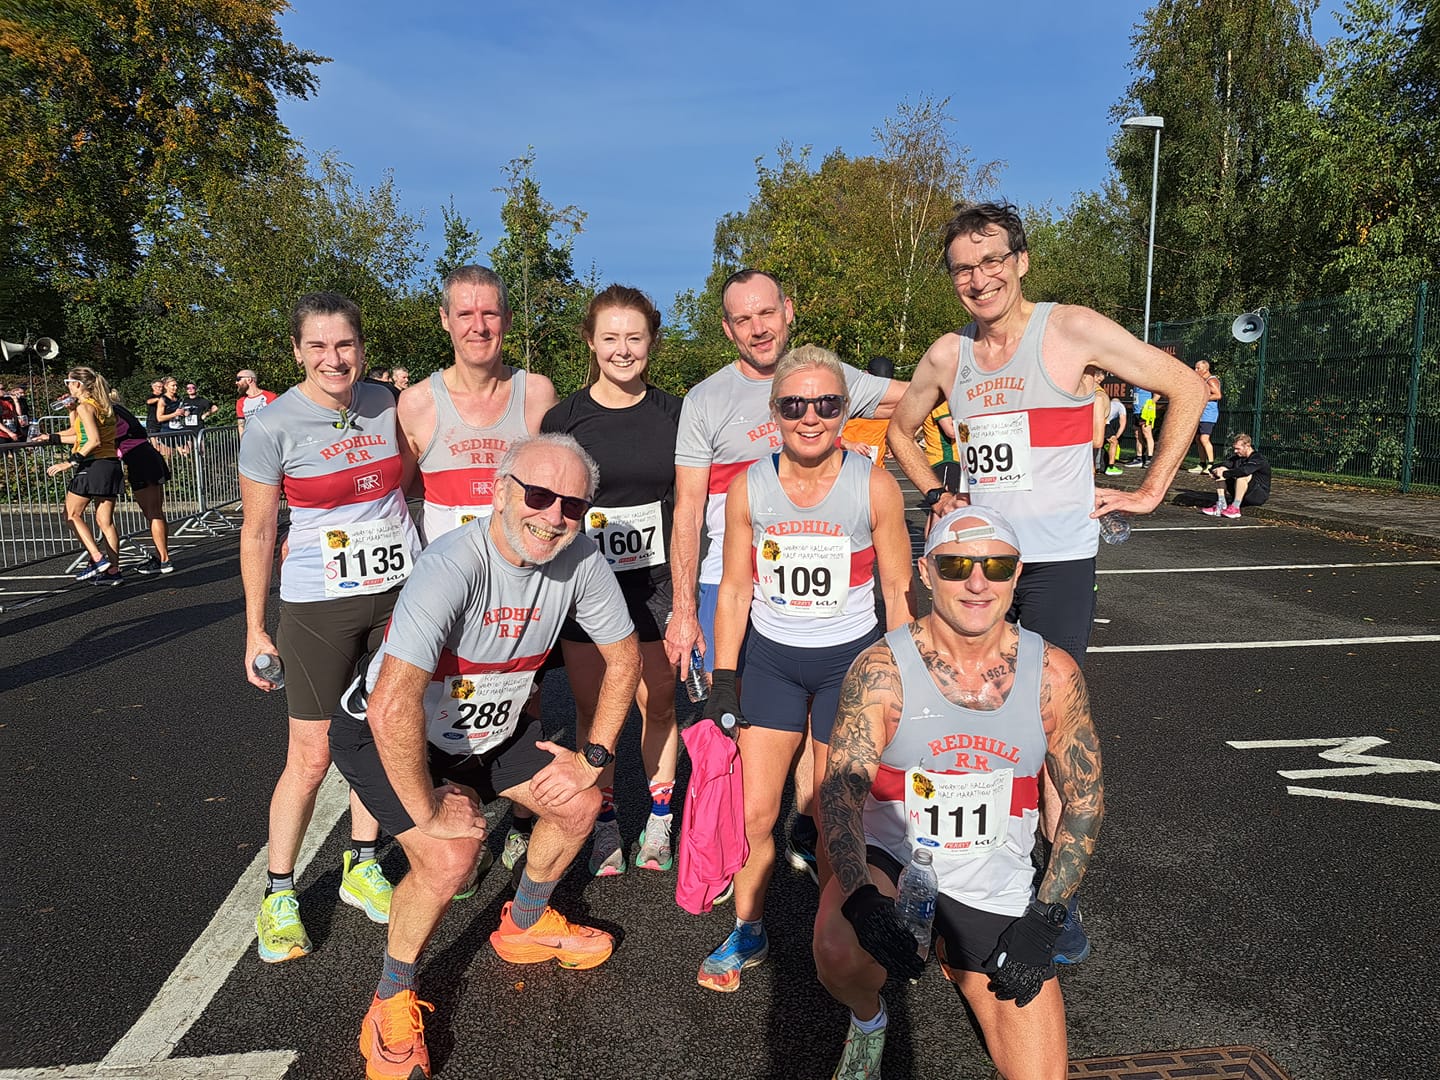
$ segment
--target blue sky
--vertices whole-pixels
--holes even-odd
[[[956,138],[980,161],[1004,161],[997,193],[1014,202],[1068,204],[1074,192],[1098,187],[1109,169],[1107,150],[1117,131],[1108,114],[1132,78],[1130,36],[1146,5],[1128,0],[1015,0],[989,8],[956,2],[830,3],[569,3],[492,0],[398,3],[369,0],[296,0],[279,22],[288,41],[333,59],[319,69],[320,90],[311,100],[282,102],[281,119],[311,151],[335,150],[366,186],[392,168],[405,209],[423,216],[432,259],[442,248],[440,207],[451,198],[482,236],[482,257],[500,237],[501,167],[533,145],[543,195],[557,205],[575,204],[589,215],[575,246],[575,270],[642,287],[667,311],[677,290],[701,287],[711,266],[715,222],[726,213],[745,209],[755,190],[755,158],[773,161],[780,142],[813,146],[816,160],[837,147],[854,156],[874,151],[873,130],[905,100],[949,97]],[[1314,28],[1321,42],[1337,33],[1327,0]]]

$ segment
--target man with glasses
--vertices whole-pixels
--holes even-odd
[[[675,503],[670,556],[674,587],[673,614],[666,633],[667,656],[688,674],[692,648],[700,647],[709,671],[713,666],[715,604],[721,579],[726,496],[731,482],[757,460],[780,449],[781,439],[769,412],[770,385],[777,362],[787,350],[795,307],[777,279],[764,271],[746,268],[731,275],[721,287],[723,331],[737,349],[738,359],[690,389],[683,399],[675,452]],[[844,365],[852,416],[888,419],[905,390],[904,382],[877,377]],[[814,850],[817,835],[810,810],[814,782],[807,763],[795,771],[797,820],[786,855],[794,866],[816,876]],[[700,555],[702,528],[709,540],[703,564]],[[811,760],[808,748],[799,755],[803,764]]]
[[[1250,435],[1242,433],[1232,437],[1232,454],[1221,464],[1212,466],[1209,471],[1217,486],[1217,503],[1212,507],[1202,508],[1202,512],[1210,516],[1221,516],[1231,520],[1241,518],[1241,505],[1254,506],[1263,505],[1268,499],[1271,486],[1271,467],[1267,459],[1255,448]]]
[[[278,395],[274,392],[260,388],[255,371],[245,368],[236,374],[235,383],[238,396],[236,403],[236,412],[239,435],[243,437],[247,420],[266,405],[274,401]]]
[[[919,978],[930,942],[900,920],[894,901],[898,876],[917,848],[930,851],[939,884],[934,927],[942,970],[970,1006],[998,1072],[1007,1077],[1065,1076],[1067,1061],[1064,1004],[1055,976],[1055,949],[1068,909],[1096,847],[1104,805],[1100,752],[1082,672],[1071,658],[1030,630],[1005,619],[1023,571],[1021,538],[1001,514],[986,506],[951,511],[929,531],[919,575],[934,597],[931,613],[890,633],[857,658],[846,677],[820,795],[825,846],[834,875],[823,892],[813,940],[818,976],[829,992],[851,1010],[850,1028],[836,1076],[879,1076],[887,1016],[881,990],[888,978]],[[1031,850],[1036,840],[1041,769],[1047,767],[1064,800],[1049,868],[1033,896]]]
[[[1024,226],[1014,206],[986,203],[961,208],[946,227],[943,250],[956,293],[971,321],[962,331],[946,333],[925,352],[892,421],[889,446],[906,474],[923,492],[934,517],[968,504],[996,507],[1014,524],[1030,567],[1016,592],[1010,615],[1082,664],[1093,624],[1098,517],[1109,512],[1149,513],[1161,502],[1195,433],[1206,392],[1193,371],[1173,357],[1141,341],[1109,319],[1083,306],[1031,302],[1023,295],[1022,280],[1030,265]],[[1098,380],[1108,371],[1129,384],[1151,388],[1170,400],[1170,412],[1152,465],[1135,491],[1095,488],[1093,468],[1093,397],[1087,374]],[[912,437],[939,400],[948,400],[967,468],[968,494],[945,491]],[[1090,948],[1076,906],[1056,958],[1065,964],[1083,961]],[[1059,811],[1046,785],[1045,836],[1053,835]]]
[[[494,472],[494,513],[475,527],[453,530],[424,550],[400,594],[384,645],[343,697],[329,729],[334,762],[372,813],[405,850],[410,870],[392,895],[386,952],[375,997],[363,1021],[360,1043],[370,1079],[430,1076],[421,1010],[432,1007],[415,996],[415,973],[421,952],[457,893],[465,890],[487,836],[483,804],[504,796],[538,815],[515,899],[504,904],[490,943],[502,960],[519,965],[555,960],[564,968],[587,969],[605,962],[614,947],[609,933],[567,921],[547,903],[559,880],[589,837],[600,805],[597,780],[611,759],[639,680],[640,649],[618,585],[605,559],[581,528],[599,477],[595,464],[571,437],[551,434],[516,438]],[[568,612],[599,647],[606,665],[588,743],[576,752],[544,739],[539,722],[521,708]]]

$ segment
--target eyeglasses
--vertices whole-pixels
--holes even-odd
[[[930,556],[940,578],[949,581],[961,581],[968,580],[977,564],[981,567],[984,577],[993,582],[1009,581],[1015,575],[1019,559],[1019,555],[1004,555],[978,556],[943,554]]]
[[[787,396],[779,398],[775,402],[777,410],[782,418],[789,421],[797,421],[803,419],[810,405],[814,405],[817,416],[823,420],[831,420],[840,416],[846,404],[845,395],[828,394],[815,397]]]
[[[526,506],[533,510],[542,511],[547,509],[559,498],[562,515],[569,520],[578,521],[583,517],[592,504],[589,500],[571,496],[563,496],[546,488],[527,484],[512,475],[509,478],[523,489],[523,496]]]
[[[958,283],[965,283],[969,281],[977,269],[982,270],[986,276],[993,276],[998,273],[1004,264],[1015,252],[1011,250],[1002,255],[992,255],[981,260],[978,264],[952,266],[950,272],[953,280]]]

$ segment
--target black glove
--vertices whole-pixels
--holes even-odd
[[[920,956],[916,939],[897,913],[894,900],[884,895],[872,884],[866,884],[849,896],[842,904],[841,912],[852,925],[861,946],[896,979],[918,979],[924,969],[924,959]]]
[[[1053,950],[1063,927],[1051,922],[1043,910],[1032,903],[1021,917],[1017,919],[1000,935],[995,949],[985,964],[985,970],[991,973],[989,988],[1000,1000],[1015,1000],[1017,1007],[1023,1007],[1037,996],[1046,980],[1053,972]]]
[[[712,683],[702,716],[713,721],[721,730],[733,735],[733,730],[727,730],[721,723],[721,717],[726,713],[732,714],[736,720],[736,727],[744,726],[745,722],[740,710],[736,681],[737,677],[734,669],[717,669],[712,672]]]

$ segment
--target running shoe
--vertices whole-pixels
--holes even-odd
[[[1239,507],[1231,505],[1220,511],[1221,516],[1230,519],[1238,519],[1242,516]]]
[[[489,940],[496,953],[505,961],[518,964],[539,963],[554,958],[563,968],[586,969],[595,967],[607,960],[613,951],[613,937],[599,929],[570,923],[556,910],[547,906],[539,921],[523,931],[511,919],[512,902],[506,902],[502,909],[500,925]]]
[[[1124,472],[1120,466],[1116,465],[1108,467],[1104,470],[1104,474],[1109,476],[1120,475]]]
[[[92,561],[90,566],[75,575],[75,581],[80,582],[89,580],[109,571],[112,563],[107,556],[98,561]]]
[[[1217,517],[1221,516],[1225,512],[1217,505],[1213,506],[1201,508],[1201,512],[1208,516]]]
[[[1197,464],[1197,465],[1187,470],[1190,474],[1201,474],[1207,471],[1205,466]]]
[[[92,583],[97,586],[107,587],[120,585],[123,581],[122,575],[118,572],[100,574],[94,578]]]
[[[1078,898],[1072,898],[1068,903],[1066,920],[1054,945],[1053,959],[1056,964],[1074,965],[1083,962],[1091,953],[1091,944],[1083,925],[1083,919],[1078,906]]]
[[[1130,462],[1126,463],[1125,468],[1139,468],[1146,467],[1147,463],[1138,459]]]
[[[487,873],[493,864],[494,857],[488,846],[482,846],[477,864],[467,882],[453,897],[454,901],[468,900],[474,896],[478,889],[479,880]]]
[[[152,557],[136,569],[141,575],[167,574],[172,573],[174,568],[170,561],[159,561],[157,557]]]
[[[719,904],[726,903],[732,900],[734,895],[734,883],[733,878],[726,884],[724,889],[712,900],[712,906]]]
[[[669,871],[673,866],[673,857],[671,841],[672,814],[662,815],[651,814],[645,829],[640,835],[639,848],[635,857],[635,867],[659,871]]]
[[[788,836],[785,855],[788,862],[795,870],[806,872],[817,885],[818,883],[818,872],[814,848],[797,838],[792,831]]]
[[[501,856],[502,865],[511,872],[526,858],[530,836],[529,832],[523,832],[513,827],[509,830]]]
[[[264,898],[256,922],[259,956],[266,963],[276,963],[304,956],[311,952],[312,945],[300,920],[298,900],[293,889],[275,891]]]
[[[625,853],[617,819],[608,821],[597,821],[594,827],[592,849],[589,858],[589,870],[592,876],[600,877],[617,876],[623,874],[626,868]]]
[[[852,1017],[841,1059],[831,1080],[879,1080],[886,1032],[886,1027],[882,1026],[871,1033],[862,1032],[856,1025]]]
[[[381,868],[374,858],[353,862],[354,852],[347,850],[343,856],[343,871],[338,893],[340,899],[348,905],[364,911],[371,921],[381,924],[388,924],[393,887],[385,877]]]
[[[374,998],[363,1020],[359,1041],[359,1049],[366,1062],[367,1080],[426,1080],[431,1075],[429,1054],[425,1043],[422,1008],[433,1012],[433,1005],[418,999],[413,990],[406,990],[388,999]]]
[[[741,970],[761,964],[768,957],[768,938],[762,926],[759,930],[753,932],[741,927],[736,927],[719,947],[702,962],[697,976],[699,984],[703,987],[720,992],[734,992],[739,989]]]

